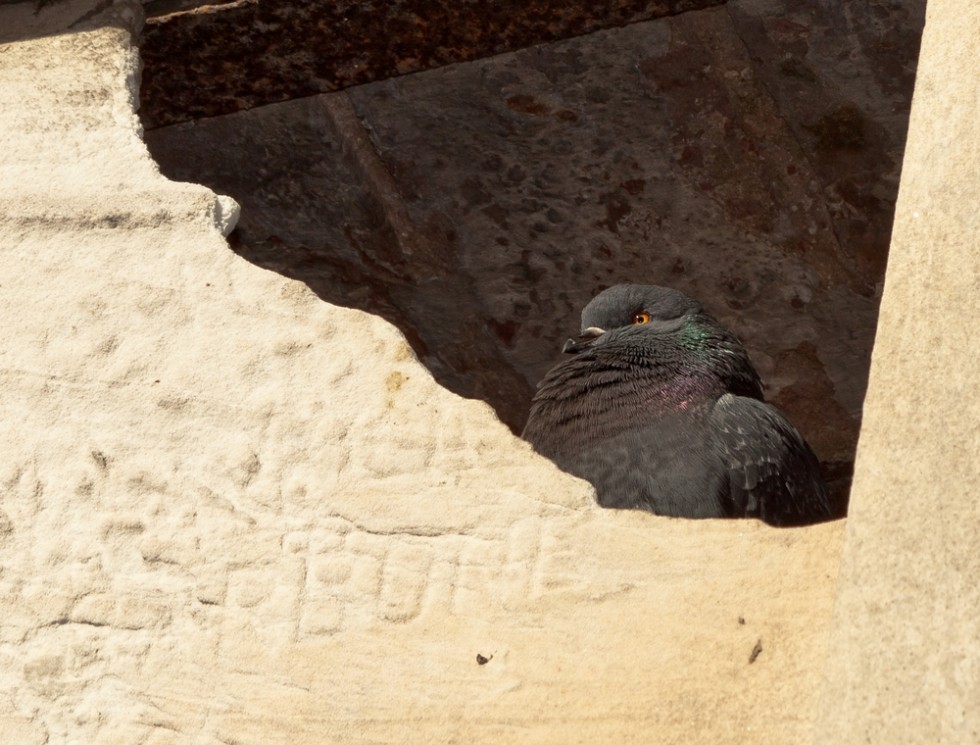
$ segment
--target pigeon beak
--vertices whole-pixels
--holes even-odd
[[[588,327],[582,331],[581,335],[575,339],[568,339],[563,346],[562,353],[577,354],[593,346],[599,337],[605,333],[604,329],[596,327]]]

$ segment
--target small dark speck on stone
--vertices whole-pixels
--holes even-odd
[[[825,152],[845,150],[857,150],[865,148],[868,143],[864,123],[864,117],[860,109],[852,104],[848,104],[839,107],[825,114],[814,124],[810,125],[804,124],[803,127],[817,136],[817,149]]]
[[[99,467],[103,471],[107,470],[108,466],[108,459],[103,452],[96,450],[91,451],[91,455],[93,459]]]
[[[629,194],[634,196],[639,194],[644,190],[646,182],[644,179],[633,179],[622,182],[621,187]]]
[[[741,616],[739,616],[738,619],[738,624],[741,625],[745,625],[745,618]]]
[[[751,652],[748,661],[749,665],[755,662],[755,661],[761,653],[763,649],[760,638],[756,643]]]
[[[488,657],[478,653],[476,657],[477,664],[482,666],[488,663],[493,657],[493,654]]]
[[[803,62],[799,58],[791,57],[780,63],[780,71],[785,75],[809,82],[816,82],[817,78],[816,74]]]

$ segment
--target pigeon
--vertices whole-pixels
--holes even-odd
[[[806,525],[835,518],[817,458],[802,436],[783,414],[764,400],[761,380],[741,342],[691,298],[675,290],[661,286],[621,284],[601,292],[582,311],[581,335],[566,342],[562,351],[571,356],[553,367],[539,384],[522,437],[562,469],[592,482],[602,507],[644,509],[660,515],[693,518],[757,518],[776,526]]]

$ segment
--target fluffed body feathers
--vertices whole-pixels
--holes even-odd
[[[694,518],[725,517],[756,517],[775,525],[801,525],[833,518],[816,456],[788,419],[764,399],[760,380],[742,344],[694,301],[677,291],[655,286],[619,285],[600,293],[582,312],[582,335],[564,345],[571,356],[550,370],[540,384],[522,437],[565,470],[593,482],[601,506],[646,509],[658,514]]]

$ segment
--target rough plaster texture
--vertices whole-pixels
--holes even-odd
[[[980,743],[980,425],[980,131],[980,90],[976,72],[980,63],[980,7],[970,0],[950,0],[929,5],[911,117],[905,161],[859,448],[832,644],[817,743]]]
[[[397,330],[377,317],[325,303],[302,284],[256,267],[230,251],[222,235],[233,223],[233,206],[206,189],[162,179],[142,146],[133,109],[137,59],[124,23],[134,24],[134,5],[113,5],[115,21],[101,28],[92,3],[66,3],[36,13],[24,4],[1,7],[0,107],[0,314],[0,718],[4,741],[23,743],[621,742],[798,743],[811,738],[843,524],[780,532],[753,522],[686,522],[596,509],[587,485],[562,474],[515,439],[483,403],[462,400],[436,385]],[[66,28],[83,16],[94,29]]]

